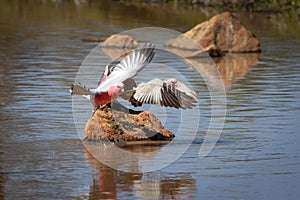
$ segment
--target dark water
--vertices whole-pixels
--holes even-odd
[[[299,64],[300,40],[299,19],[292,19],[287,15],[256,15],[240,14],[241,21],[254,32],[260,40],[263,51],[260,55],[250,55],[245,63],[238,62],[239,58],[217,61],[221,67],[223,63],[231,63],[232,68],[220,71],[227,88],[227,117],[221,137],[217,144],[207,157],[199,159],[198,154],[203,138],[204,130],[199,130],[196,138],[186,153],[171,165],[158,171],[143,174],[127,173],[112,169],[94,160],[85,150],[76,131],[72,111],[72,100],[68,91],[84,58],[98,44],[83,42],[82,38],[103,36],[133,28],[145,26],[159,26],[184,31],[215,13],[206,13],[179,8],[175,15],[174,10],[159,6],[149,8],[145,5],[136,6],[104,2],[98,3],[79,1],[37,1],[0,1],[0,125],[0,199],[181,199],[296,199],[299,195],[300,162],[299,129],[300,103],[300,71]],[[203,125],[208,112],[204,104],[210,101],[203,90],[201,109],[204,116]],[[204,81],[191,79],[192,85],[201,91]]]

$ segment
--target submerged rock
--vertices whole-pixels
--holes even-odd
[[[105,40],[101,45],[103,47],[110,47],[127,48],[132,48],[132,49],[137,47],[138,46],[138,42],[131,37],[132,36],[126,35],[119,35],[115,34],[117,35],[112,35]]]
[[[233,14],[228,12],[225,12],[220,14],[216,15],[209,20],[197,25],[190,30],[185,33],[181,36],[175,39],[171,40],[167,42],[166,46],[194,50],[190,43],[184,37],[189,37],[193,39],[199,43],[204,49],[209,50],[215,53],[216,51],[227,52],[234,52],[238,53],[251,52],[260,52],[260,45],[258,40],[254,34],[245,28]]]
[[[108,37],[96,37],[94,38],[83,38],[82,41],[87,42],[101,42],[105,41]]]
[[[171,132],[162,126],[160,121],[149,111],[137,111],[129,110],[121,105],[115,103],[113,107],[114,108],[106,107],[102,109],[98,109],[92,117],[88,121],[85,128],[85,140],[91,140],[95,141],[100,140],[105,140],[114,141],[120,143],[127,141],[150,141],[171,140],[175,137]]]

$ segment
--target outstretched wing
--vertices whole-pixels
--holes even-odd
[[[103,81],[93,92],[97,93],[104,92],[108,91],[108,90],[112,85],[124,82],[126,80],[133,77],[141,70],[149,64],[153,58],[155,53],[153,44],[147,43],[141,48],[134,51],[123,59],[116,66],[106,80]]]
[[[143,83],[139,84],[133,93],[129,101],[135,106],[139,106],[143,104],[155,104],[168,107],[182,108],[184,109],[191,108],[195,105],[197,101],[195,97],[191,96],[184,92],[177,89],[176,89],[175,85],[171,84],[169,84],[166,82],[156,78],[152,80],[147,83]]]
[[[175,88],[180,91],[185,93],[189,96],[194,97],[194,99],[197,99],[197,95],[195,91],[183,83],[179,81],[178,81],[174,78],[168,78],[170,79],[165,79],[164,82],[166,82],[168,84],[174,84]]]
[[[105,67],[105,69],[98,83],[98,87],[101,83],[102,82],[103,82],[113,70],[116,66],[116,65],[120,63],[120,59],[117,59],[115,60]]]

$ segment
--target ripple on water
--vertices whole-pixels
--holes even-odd
[[[298,196],[300,155],[298,129],[300,91],[299,86],[300,77],[299,58],[299,40],[287,39],[283,41],[273,38],[260,38],[263,50],[260,56],[260,61],[227,90],[227,116],[222,135],[211,152],[204,159],[199,159],[199,150],[204,141],[211,115],[211,100],[205,81],[194,70],[164,53],[160,54],[156,61],[167,64],[181,73],[198,93],[201,118],[196,138],[185,154],[173,164],[159,171],[146,174],[128,174],[116,171],[98,163],[84,152],[82,144],[63,140],[64,139],[78,139],[72,112],[72,100],[68,93],[69,87],[75,80],[76,73],[83,59],[96,44],[82,42],[81,38],[87,35],[98,36],[85,25],[70,25],[73,16],[55,25],[34,25],[21,28],[6,38],[0,35],[0,56],[2,61],[0,71],[1,94],[0,99],[0,142],[0,191],[7,199],[58,198],[87,198],[96,196],[117,195],[120,199],[141,198],[148,196],[162,198],[195,199],[199,197],[215,199],[222,198],[251,199],[259,197],[278,198],[286,194]],[[169,129],[176,132],[180,121],[177,110],[167,109],[168,119],[166,125]],[[159,66],[153,66],[136,78],[141,82],[143,77],[174,75],[160,73]],[[101,28],[106,30],[102,34],[110,33],[114,30],[124,30],[112,22],[113,29],[107,30],[105,23]],[[95,73],[88,86],[94,87],[100,75]],[[97,63],[87,66],[87,71],[99,66],[99,73],[104,67]],[[164,118],[165,111],[157,110],[159,117]],[[75,12],[87,11],[88,7],[82,7]],[[110,62],[101,57],[99,62]],[[83,109],[90,109],[89,104],[85,104]],[[93,20],[83,20],[93,25]],[[183,128],[194,128],[187,125]]]

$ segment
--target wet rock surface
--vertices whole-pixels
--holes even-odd
[[[120,104],[116,106],[114,104],[113,108],[107,107],[102,109],[98,109],[94,114],[88,121],[85,128],[85,137],[84,137],[86,141],[98,141],[105,140],[114,141],[120,143],[128,141],[158,141],[171,140],[175,137],[171,132],[162,126],[160,121],[151,112],[147,111],[137,111],[129,110],[121,105]]]

